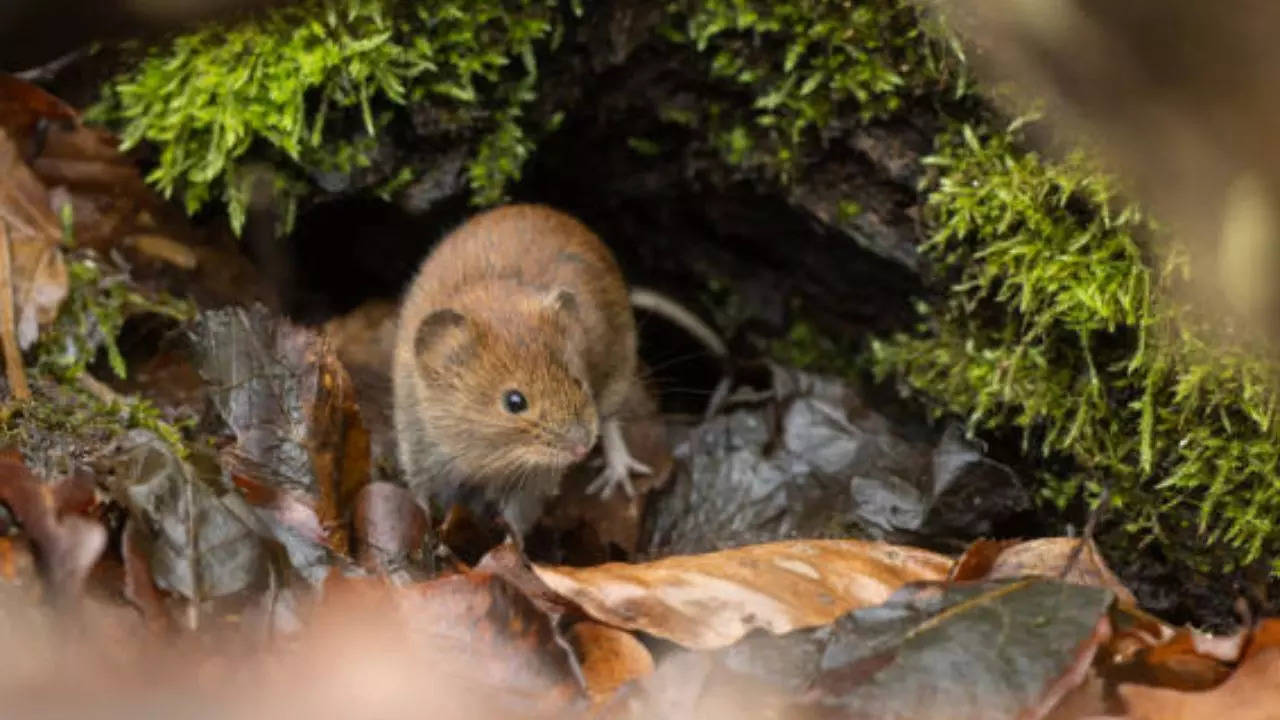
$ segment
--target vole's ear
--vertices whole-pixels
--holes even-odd
[[[433,311],[421,321],[417,329],[414,340],[414,350],[420,364],[435,366],[451,361],[457,354],[468,346],[472,338],[472,329],[466,317],[452,309],[447,308]]]
[[[565,288],[557,287],[549,291],[544,297],[543,301],[546,308],[555,315],[573,315],[577,313],[578,307],[576,296],[573,292]]]

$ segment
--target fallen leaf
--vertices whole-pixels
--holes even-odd
[[[1105,588],[1114,593],[1122,605],[1136,607],[1137,601],[1132,593],[1109,568],[1092,540],[1060,537],[1037,539],[1019,542],[1007,541],[980,541],[973,543],[957,562],[951,574],[952,580],[995,580],[1034,577],[1060,578],[1068,582]]]
[[[1280,619],[1274,618],[1269,618],[1261,621],[1247,637],[1247,641],[1244,650],[1244,657],[1247,658],[1266,649],[1280,647]]]
[[[63,513],[64,507],[59,501],[64,497],[74,500],[83,494],[78,488],[58,493],[58,487],[66,482],[77,483],[76,478],[56,484],[46,483],[33,476],[22,462],[12,454],[4,453],[0,455],[0,501],[9,507],[35,549],[37,564],[51,599],[56,605],[79,601],[87,577],[105,548],[107,541],[106,529],[96,520],[69,512]]]
[[[11,138],[23,148],[23,159],[50,194],[48,206],[57,215],[64,206],[71,210],[71,228],[77,243],[104,252],[117,244],[121,237],[140,229],[149,229],[163,207],[162,201],[145,183],[135,163],[120,152],[118,138],[104,130],[83,125],[78,112],[47,92],[10,76],[0,79],[0,117]]]
[[[220,473],[209,458],[194,458],[198,464],[193,467],[176,456],[172,448],[149,431],[138,429],[125,434],[112,458],[108,484],[117,500],[149,530],[151,550],[148,560],[157,586],[195,603],[240,593],[266,574],[267,555],[260,538],[241,518],[245,513],[235,513],[227,503],[244,503],[230,488],[217,488]]]
[[[586,681],[588,694],[594,703],[601,704],[626,684],[640,680],[652,674],[654,668],[653,657],[641,642],[628,632],[590,621],[580,621],[570,628],[568,638],[582,666],[582,671]]]
[[[121,548],[124,570],[124,597],[138,610],[147,626],[153,632],[162,633],[170,628],[172,618],[167,610],[160,589],[156,584],[151,572],[149,539],[137,518],[129,518],[122,533]]]
[[[782,541],[699,555],[672,557],[641,564],[612,563],[588,568],[533,566],[538,577],[556,592],[575,603],[599,622],[661,637],[690,648],[713,649],[731,644],[756,628],[778,633],[827,624],[850,610],[882,603],[898,588],[910,582],[942,579],[951,563],[949,558],[919,549],[859,540]]]
[[[934,542],[979,537],[1031,508],[1030,495],[1012,470],[986,456],[954,429],[940,435],[915,423],[898,423],[872,409],[855,387],[840,379],[770,365],[772,384],[765,403],[758,396],[696,427],[674,447],[678,463],[670,488],[651,497],[646,512],[646,552],[656,555],[688,554],[796,537],[847,537],[853,526],[861,537],[904,543],[925,534]]]
[[[421,549],[428,529],[428,520],[423,510],[404,487],[386,482],[373,482],[363,487],[355,499],[353,544],[357,561],[365,569],[386,572],[402,567],[409,559],[411,554]]]
[[[1280,717],[1280,648],[1269,647],[1248,659],[1229,677],[1215,688],[1198,692],[1130,684],[1120,685],[1117,691],[1125,706],[1129,720],[1203,720],[1207,717],[1229,717],[1233,720],[1274,720]]]
[[[6,224],[11,244],[11,268],[17,325],[16,329],[19,346],[25,350],[36,340],[40,328],[52,322],[68,290],[68,273],[59,247],[62,236],[61,224],[51,208],[48,194],[44,186],[21,160],[16,145],[4,132],[0,132],[0,223]]]
[[[1086,680],[1098,647],[1109,636],[1112,594],[1102,589],[1034,578],[1010,583],[924,584],[905,588],[886,604],[849,613],[830,627],[779,638],[760,636],[749,641],[729,660],[732,667],[770,684],[805,688],[796,710],[802,717],[831,718],[854,717],[975,720],[983,718],[1042,719]]]
[[[580,664],[550,618],[513,586],[493,573],[473,572],[421,583],[395,595],[396,604],[406,623],[406,630],[414,641],[445,655],[466,659],[448,667],[433,668],[436,682],[462,682],[491,695],[494,701],[508,704],[523,717],[572,717],[575,710],[586,707],[585,684]]]
[[[351,506],[356,494],[369,481],[369,439],[360,418],[351,383],[331,346],[318,334],[273,316],[265,307],[256,304],[252,309],[231,308],[201,313],[192,330],[200,373],[212,387],[211,396],[219,415],[235,436],[235,444],[223,450],[223,465],[232,473],[268,487],[289,488],[305,493],[326,532],[327,542],[335,552],[345,554],[349,547],[343,511]]]

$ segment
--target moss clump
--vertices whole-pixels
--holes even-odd
[[[952,76],[963,70],[947,46],[925,30],[916,8],[900,0],[873,0],[853,4],[838,0],[683,0],[669,3],[664,33],[669,40],[694,47],[705,61],[707,76],[725,90],[725,97],[691,109],[671,110],[667,115],[668,121],[703,128],[725,163],[788,183],[796,178],[832,137],[855,126],[887,117],[902,109],[913,98],[929,95],[941,88],[963,88]]]
[[[69,468],[59,466],[71,456],[94,453],[108,441],[133,428],[149,428],[185,455],[185,446],[180,426],[166,419],[158,408],[143,398],[95,395],[82,379],[90,365],[103,355],[116,377],[125,378],[126,366],[115,340],[128,317],[152,313],[185,323],[195,314],[190,303],[140,289],[124,272],[114,270],[89,250],[72,252],[68,260],[69,292],[53,324],[41,336],[32,353],[31,371],[35,398],[25,403],[11,400],[0,407],[0,442],[20,445],[34,466],[49,472],[66,472]]]
[[[427,3],[390,0],[312,0],[271,11],[236,25],[205,27],[155,49],[133,69],[109,83],[91,117],[121,130],[125,148],[147,141],[160,148],[158,163],[147,179],[168,196],[178,192],[190,213],[219,198],[238,232],[245,219],[249,180],[241,165],[250,152],[271,162],[278,172],[277,185],[291,218],[295,201],[311,187],[308,173],[367,166],[385,109],[428,102],[435,117],[482,130],[469,169],[470,185],[479,203],[500,199],[507,183],[518,176],[532,143],[521,119],[537,78],[535,50],[555,34],[554,0],[439,0]]]
[[[929,401],[938,412],[965,414],[974,430],[1021,429],[1029,452],[1071,459],[1071,471],[1045,475],[1041,491],[1045,499],[1064,506],[1083,487],[1095,498],[1103,482],[1109,483],[1122,530],[1143,541],[1159,541],[1180,558],[1199,564],[1249,562],[1280,549],[1280,459],[1274,369],[1242,349],[1210,351],[1205,330],[1187,309],[1170,306],[1163,291],[1178,278],[1176,252],[1159,261],[1147,252],[1154,227],[1135,207],[1121,202],[1111,181],[1078,152],[1054,163],[1018,149],[1016,132],[979,130],[966,126],[939,137],[936,154],[927,161],[940,172],[925,201],[933,230],[924,250],[950,282],[950,292],[940,305],[927,309],[928,321],[917,333],[874,344],[873,355],[881,375],[896,374],[906,388]],[[1233,548],[1225,554],[1205,552],[1205,544]]]

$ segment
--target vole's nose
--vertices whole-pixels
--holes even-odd
[[[590,428],[579,425],[570,429],[566,436],[566,447],[575,459],[580,460],[588,454],[595,440],[594,435]]]

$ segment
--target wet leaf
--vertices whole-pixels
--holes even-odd
[[[1010,469],[987,458],[953,429],[940,437],[921,426],[896,424],[868,407],[856,389],[837,379],[774,366],[771,401],[731,411],[698,426],[674,452],[682,461],[671,489],[648,508],[648,551],[658,554],[683,554],[794,537],[844,537],[855,531],[867,537],[909,543],[924,534],[935,540],[977,538],[1032,507],[1030,497]]]
[[[434,668],[437,682],[462,682],[492,694],[492,699],[509,705],[523,716],[570,717],[572,709],[585,706],[583,671],[567,640],[559,632],[550,618],[506,580],[488,573],[474,572],[426,582],[398,595],[396,603],[414,640],[445,655],[467,659],[451,667]]]
[[[161,200],[144,182],[135,164],[118,150],[119,140],[109,132],[83,125],[76,110],[39,88],[7,75],[0,78],[0,123],[21,148],[21,156],[42,185],[49,190],[49,206],[57,218],[65,207],[70,213],[72,235],[78,244],[104,251],[117,245],[124,236],[139,230],[154,231],[157,216],[164,214]]]
[[[569,640],[581,664],[589,695],[596,704],[607,700],[624,685],[637,681],[652,674],[654,667],[652,656],[642,643],[628,632],[590,621],[582,621],[573,625],[568,634]]]
[[[1000,584],[927,584],[905,588],[886,604],[849,613],[830,627],[799,632],[783,637],[756,636],[722,652],[727,666],[746,678],[801,694],[789,717],[834,718],[852,717],[973,720],[979,718],[1041,718],[1085,680],[1098,647],[1109,635],[1108,611],[1113,599],[1106,590],[1037,579]]]
[[[700,555],[672,557],[641,564],[612,563],[588,568],[534,566],[535,573],[553,590],[583,608],[592,618],[617,627],[642,631],[692,648],[709,649],[731,644],[756,628],[778,633],[827,624],[852,609],[880,604],[905,583],[943,578],[951,559],[928,551],[858,540],[816,540],[771,543]]]
[[[163,440],[146,430],[132,430],[123,438],[115,455],[109,483],[117,499],[149,530],[151,546],[149,562],[157,586],[194,602],[227,596],[243,591],[265,576],[267,556],[260,539],[243,519],[248,511],[235,512],[227,505],[244,503],[229,487],[224,487],[220,471],[208,458],[196,457],[197,466],[184,463]]]
[[[19,347],[25,350],[36,340],[40,328],[52,322],[68,291],[68,274],[59,245],[62,235],[61,224],[51,208],[49,196],[43,185],[22,161],[16,145],[4,132],[0,132],[0,222],[6,226],[11,244],[11,267]]]
[[[57,605],[76,601],[80,598],[86,579],[106,546],[107,536],[105,528],[97,520],[74,513],[76,505],[82,505],[85,479],[75,476],[55,484],[43,482],[31,474],[18,457],[11,453],[2,453],[0,457],[0,500],[10,509],[25,534],[30,538],[40,572],[51,600]]]
[[[1115,594],[1119,603],[1136,608],[1137,600],[1106,564],[1095,544],[1090,540],[1063,538],[1045,538],[1020,542],[1002,541],[980,541],[973,544],[958,561],[950,579],[957,580],[1006,580],[1032,576],[1056,578],[1069,582],[1105,588]]]
[[[148,628],[160,634],[171,626],[171,617],[166,608],[163,596],[152,575],[150,561],[151,550],[149,537],[137,518],[129,518],[126,522],[121,541],[121,552],[124,568],[124,584],[123,591],[125,599],[137,608]]]
[[[211,395],[217,411],[236,438],[235,444],[223,451],[223,462],[233,475],[278,492],[301,493],[326,531],[326,541],[335,552],[346,553],[348,542],[342,521],[343,509],[350,507],[357,491],[369,480],[369,440],[359,416],[350,380],[328,344],[318,334],[276,318],[260,304],[251,309],[233,308],[202,313],[192,330],[201,373],[212,387]]]
[[[1280,715],[1280,648],[1269,647],[1245,661],[1230,677],[1213,689],[1198,692],[1137,685],[1122,685],[1117,690],[1127,709],[1126,717],[1132,720],[1202,720],[1215,717],[1229,717],[1233,720],[1273,720]]]
[[[421,549],[428,529],[427,515],[404,487],[385,482],[373,482],[361,489],[356,498],[354,516],[354,544],[357,560],[365,569],[387,572],[400,568],[408,561],[411,554]]]

